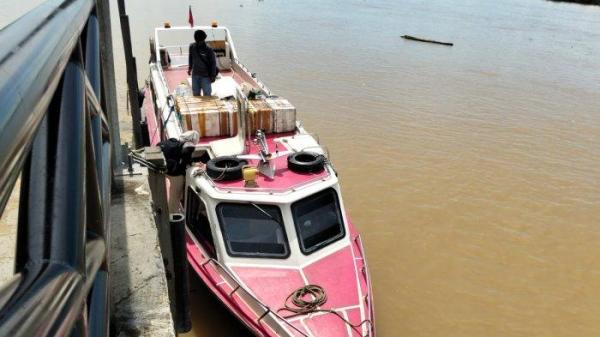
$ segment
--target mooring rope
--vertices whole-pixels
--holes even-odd
[[[320,306],[326,303],[327,299],[327,295],[322,287],[317,285],[307,285],[296,290],[287,297],[283,307],[277,311],[288,311],[293,313],[296,315],[301,315],[313,312]],[[290,298],[292,303],[295,307],[289,306]],[[306,296],[310,299],[305,299]]]
[[[291,293],[286,299],[283,307],[277,310],[278,314],[281,311],[287,311],[293,313],[290,315],[282,317],[286,319],[313,313],[321,312],[326,313],[333,314],[342,320],[346,324],[352,328],[355,332],[362,336],[362,332],[359,330],[365,323],[369,322],[369,330],[371,327],[371,322],[368,318],[357,324],[353,324],[344,317],[337,311],[330,309],[319,309],[319,307],[325,304],[327,300],[327,295],[324,289],[320,285],[309,284],[298,289]],[[366,336],[369,336],[368,331]]]
[[[130,150],[129,156],[136,162],[153,170],[160,173],[165,174],[167,169],[159,167],[148,161],[139,154],[143,151],[143,149],[137,150],[134,149]]]
[[[218,177],[214,178],[215,179],[211,178],[213,181],[220,181],[225,177],[227,170],[230,167],[226,164],[225,163],[225,167]],[[209,177],[210,179],[210,176]]]

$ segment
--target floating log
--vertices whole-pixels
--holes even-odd
[[[548,1],[559,2],[576,3],[586,5],[595,5],[600,6],[600,0],[550,0]]]
[[[431,40],[419,38],[407,35],[400,36],[405,39],[417,41],[422,42],[438,44],[449,46],[453,46],[453,43],[436,41],[435,40]]]

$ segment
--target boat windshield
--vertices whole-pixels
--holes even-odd
[[[289,256],[289,250],[287,238],[283,224],[281,211],[279,207],[271,205],[241,204],[237,203],[220,203],[217,208],[217,212],[227,251],[230,256],[239,257],[255,257],[278,258],[285,258]]]
[[[301,251],[305,254],[310,254],[344,237],[345,233],[337,194],[334,189],[330,188],[293,203],[291,207],[295,225],[298,234]]]

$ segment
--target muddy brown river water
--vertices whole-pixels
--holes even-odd
[[[240,59],[276,92],[290,99],[307,128],[320,136],[340,174],[345,204],[363,236],[374,285],[378,336],[387,337],[600,336],[600,7],[532,0],[473,1],[469,0],[384,0],[228,1],[209,0],[192,2],[196,23],[208,23],[214,18],[231,29]],[[127,1],[141,81],[146,77],[147,41],[154,27],[168,21],[175,25],[186,25],[188,1]],[[189,336],[243,336],[248,335],[202,286],[196,285],[193,294],[194,333]],[[0,24],[25,11],[4,0],[0,1]],[[400,39],[405,34],[454,42],[454,47],[431,45]],[[120,79],[121,107],[125,99],[124,75]],[[118,61],[117,70],[124,71],[122,61]]]

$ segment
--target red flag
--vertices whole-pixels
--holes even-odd
[[[191,8],[191,4],[189,7],[189,12],[188,21],[191,27],[195,26],[194,25],[194,20]]]

